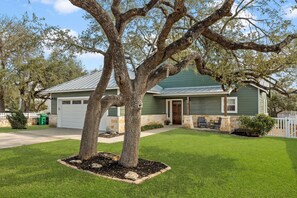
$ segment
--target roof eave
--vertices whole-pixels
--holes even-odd
[[[96,89],[78,89],[76,90],[65,90],[49,91],[44,91],[40,93],[45,94],[50,94],[61,93],[65,93],[78,92],[93,91]],[[118,88],[119,87],[115,87],[111,88],[106,88],[106,90],[117,90]]]
[[[199,93],[189,93],[173,94],[156,94],[153,96],[160,97],[167,97],[171,96],[169,97],[176,96],[206,96],[219,95],[223,95],[230,94],[230,92],[228,91],[226,92],[221,92],[219,93],[215,92]]]

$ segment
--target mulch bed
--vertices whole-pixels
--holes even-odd
[[[119,164],[119,156],[115,155],[111,153],[103,152],[99,152],[96,156],[86,161],[82,161],[81,163],[77,163],[71,160],[80,160],[79,156],[75,156],[65,159],[59,160],[59,162],[73,168],[89,172],[90,173],[105,177],[112,179],[117,180],[138,184],[145,180],[160,174],[166,171],[172,169],[164,163],[148,160],[140,159],[137,167],[130,168],[126,168]],[[138,176],[137,180],[133,180],[125,178],[125,176],[129,171],[136,172]],[[95,163],[103,166],[100,168],[93,168],[91,165]]]

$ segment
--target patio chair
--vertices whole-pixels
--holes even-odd
[[[219,117],[219,120],[214,122],[214,129],[220,129],[222,119],[223,118]]]
[[[197,127],[200,128],[204,127],[207,128],[208,126],[206,119],[203,117],[198,117],[197,123]]]

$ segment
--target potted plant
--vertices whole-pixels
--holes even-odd
[[[167,125],[168,125],[172,122],[168,119],[166,119],[165,121],[164,119],[164,124]]]

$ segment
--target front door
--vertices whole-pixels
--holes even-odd
[[[172,101],[172,124],[179,125],[183,124],[182,123],[182,101]]]

